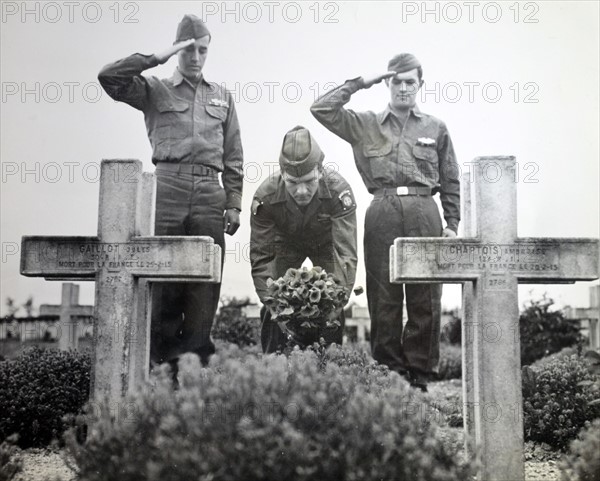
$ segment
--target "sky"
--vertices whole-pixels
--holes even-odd
[[[202,17],[213,35],[204,72],[206,79],[225,85],[233,94],[241,127],[245,164],[242,226],[228,242],[221,295],[258,299],[254,293],[248,256],[250,203],[257,187],[276,168],[283,135],[297,124],[309,127],[325,154],[325,163],[339,171],[353,187],[358,207],[359,264],[356,285],[365,285],[362,243],[364,215],[371,199],[356,170],[350,146],[317,123],[308,109],[318,96],[347,79],[385,72],[388,60],[399,52],[413,52],[423,64],[425,85],[417,99],[421,110],[446,121],[462,171],[477,155],[514,155],[517,161],[518,235],[524,237],[599,237],[599,2],[174,2],[1,2],[1,103],[0,160],[2,173],[0,230],[2,249],[0,296],[4,316],[7,296],[22,304],[31,295],[36,305],[60,303],[60,283],[19,275],[20,240],[23,235],[96,235],[97,228],[99,163],[101,159],[130,158],[142,160],[145,171],[154,171],[142,114],[127,105],[114,102],[101,89],[96,78],[101,66],[130,54],[159,52],[172,44],[178,23],[186,12]],[[519,286],[519,304],[547,292],[560,305],[587,306],[590,282],[571,285]],[[347,108],[383,111],[390,97],[383,83],[355,94]],[[449,308],[460,306],[460,285],[446,285],[442,302]],[[176,58],[144,74],[169,78],[176,66]],[[93,282],[81,285],[80,304],[93,304]],[[365,294],[353,299],[365,306]]]

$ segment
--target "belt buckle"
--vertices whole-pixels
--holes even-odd
[[[396,188],[396,195],[401,196],[405,196],[409,194],[409,192],[408,187],[404,186],[402,186]]]

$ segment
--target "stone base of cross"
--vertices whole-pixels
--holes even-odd
[[[98,236],[90,237],[22,237],[21,274],[53,280],[74,279],[96,281],[91,399],[97,401],[108,398],[111,406],[118,405],[123,395],[147,377],[149,366],[150,315],[149,308],[149,283],[153,280],[164,282],[221,282],[221,248],[209,237],[185,236],[151,236],[153,211],[154,179],[152,174],[142,172],[142,163],[137,160],[103,160],[101,166],[98,223]]]
[[[524,480],[523,435],[518,297],[517,283],[562,283],[598,279],[600,270],[599,243],[598,239],[568,238],[521,238],[517,237],[516,166],[515,157],[480,157],[475,160],[474,178],[475,200],[468,215],[475,238],[397,238],[390,250],[390,281],[398,283],[463,283],[464,310],[463,315],[463,373],[466,433],[473,440],[482,465],[478,478],[484,480]],[[500,173],[490,182],[490,167]]]

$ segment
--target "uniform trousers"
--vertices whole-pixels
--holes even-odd
[[[371,320],[371,346],[374,359],[400,373],[410,369],[428,373],[436,372],[439,359],[439,340],[441,316],[442,284],[390,284],[390,269],[389,248],[397,237],[440,237],[442,232],[442,223],[437,205],[431,196],[412,195],[408,196],[387,195],[374,198],[366,212],[364,244],[367,286],[368,307]],[[408,320],[403,330],[403,302],[406,295]]]
[[[204,364],[215,350],[210,334],[220,295],[221,283],[154,283],[152,289],[152,312],[150,357],[152,361],[159,363],[176,360],[178,356],[186,352],[193,352],[199,355]],[[223,266],[225,247],[223,217],[226,199],[226,194],[216,174],[210,176],[156,171],[157,183],[155,229],[155,235],[181,235],[210,236],[221,249],[221,266]],[[197,252],[204,257],[206,252]]]

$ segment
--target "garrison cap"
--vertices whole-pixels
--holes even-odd
[[[323,153],[311,134],[308,129],[301,126],[296,126],[285,135],[279,160],[281,170],[295,177],[300,177],[308,173],[313,170],[315,166],[321,166],[324,158]]]
[[[210,33],[205,24],[201,19],[194,15],[190,14],[186,14],[178,25],[175,43],[190,39],[197,39],[206,36],[210,36]]]
[[[403,73],[421,67],[421,64],[417,58],[413,55],[409,53],[402,53],[393,57],[388,63],[388,71],[394,71],[397,73]]]

